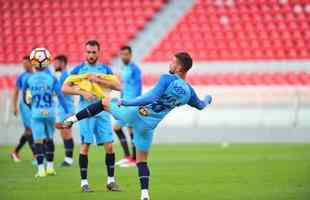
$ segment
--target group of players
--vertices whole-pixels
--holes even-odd
[[[24,144],[28,141],[28,143],[33,155],[33,165],[37,165],[35,154],[36,153],[35,148],[33,141],[31,125],[31,112],[30,108],[26,103],[23,98],[23,89],[28,79],[34,72],[33,66],[30,61],[30,56],[24,56],[22,62],[24,72],[17,77],[14,91],[13,96],[13,112],[16,117],[19,113],[24,127],[24,132],[20,138],[18,144],[14,149],[11,154],[11,158],[16,162],[20,162],[21,160],[19,153]],[[72,136],[71,129],[60,130],[63,139],[65,150],[65,157],[64,161],[59,166],[69,166],[73,164],[73,152],[74,144]],[[61,85],[68,75],[67,66],[68,61],[66,55],[59,55],[54,58],[54,66],[55,76],[58,76],[58,80]],[[73,114],[74,111],[73,98],[69,96],[65,96],[66,103],[68,107]],[[62,106],[57,106],[58,121],[64,120],[65,115]],[[47,72],[50,72],[49,68]]]
[[[121,74],[121,82],[104,80],[97,76],[103,74],[108,75],[113,73],[110,67],[99,63],[100,45],[96,40],[90,40],[85,45],[86,61],[73,68],[70,73],[66,70],[67,60],[65,56],[57,56],[54,63],[55,71],[60,71],[62,76],[57,80],[48,69],[36,69],[34,73],[28,60],[25,56],[23,63],[26,71],[18,78],[14,98],[14,113],[17,114],[17,98],[19,91],[25,92],[30,89],[32,102],[30,109],[26,98],[20,102],[19,109],[23,119],[25,131],[21,138],[19,143],[10,156],[15,160],[19,160],[18,151],[27,140],[30,145],[38,166],[37,177],[56,174],[53,166],[54,150],[53,136],[55,121],[53,109],[54,104],[52,94],[57,94],[59,100],[58,115],[65,148],[65,159],[60,166],[70,166],[73,162],[73,142],[71,128],[74,123],[79,121],[81,141],[79,160],[82,192],[92,192],[87,179],[88,169],[88,155],[90,144],[96,143],[104,148],[107,171],[107,189],[111,191],[121,191],[114,176],[115,164],[115,155],[113,147],[113,131],[119,137],[125,157],[117,163],[123,166],[137,166],[141,191],[141,200],[149,200],[149,181],[150,171],[147,162],[155,128],[159,123],[170,111],[176,107],[187,104],[200,110],[204,109],[212,100],[211,95],[206,95],[204,99],[200,100],[193,89],[185,80],[187,73],[192,67],[192,58],[187,52],[176,53],[169,67],[169,73],[161,75],[160,79],[153,89],[141,96],[141,72],[138,66],[131,61],[132,52],[130,47],[126,46],[121,49],[120,55],[124,65]],[[121,92],[120,98],[114,98],[106,97],[102,99],[98,98],[91,93],[81,89],[72,82],[65,80],[68,75],[82,75],[87,74],[86,79],[103,87]],[[131,157],[123,128],[128,127],[133,143],[133,152]],[[73,115],[74,110],[72,94],[80,97],[78,113]],[[117,120],[112,129],[111,115]],[[44,155],[46,160],[46,169],[43,161]],[[44,106],[46,112],[41,112]]]

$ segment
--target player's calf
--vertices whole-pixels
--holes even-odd
[[[105,143],[104,146],[106,153],[105,161],[107,169],[107,176],[108,174],[107,181],[107,188],[109,191],[113,191],[117,192],[121,191],[119,187],[116,183],[115,176],[114,177],[115,171],[115,154],[113,150],[113,146],[112,143]]]
[[[49,139],[47,141],[46,139],[45,148],[45,153],[47,162],[47,166],[46,169],[47,175],[55,175],[56,173],[54,169],[54,165],[53,160],[54,162],[54,156],[55,146],[53,140]]]
[[[18,155],[20,150],[24,145],[27,141],[27,136],[28,135],[24,134],[20,137],[18,144],[14,150],[13,152],[17,155]]]
[[[148,200],[150,199],[148,190],[149,188],[149,179],[150,173],[148,165],[146,161],[144,163],[144,161],[142,162],[138,162],[137,165],[139,178],[140,182],[141,192],[141,200]]]
[[[44,163],[44,145],[42,140],[38,141],[36,141],[35,144],[36,156],[38,167],[38,171],[36,175],[34,176],[39,177],[45,177],[46,175],[46,173]]]
[[[81,178],[81,186],[82,192],[91,192],[92,190],[90,189],[87,177],[88,175],[88,156],[89,144],[82,144],[81,147],[79,157],[80,176]]]
[[[87,177],[88,163],[88,155],[84,155],[80,153],[79,158],[80,175],[81,177],[81,184],[82,192],[89,192],[90,190],[88,181]]]
[[[30,132],[27,133],[26,136],[27,141],[30,148],[34,157],[35,157],[35,147],[33,137],[30,129]]]
[[[64,129],[66,130],[61,130],[61,132],[63,139],[65,150],[65,157],[63,161],[60,166],[63,167],[71,166],[73,163],[73,155],[74,143],[71,132],[71,129]]]
[[[116,127],[115,125],[114,130],[114,131],[118,137],[121,144],[122,148],[124,152],[124,158],[129,158],[130,156],[130,154],[127,140],[125,135],[124,132],[123,132],[121,127]],[[120,164],[122,163],[117,163]]]
[[[130,135],[131,139],[132,153],[132,160],[135,164],[136,162],[136,148],[134,142],[134,134],[132,129]]]

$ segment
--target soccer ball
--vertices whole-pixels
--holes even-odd
[[[30,60],[33,67],[38,68],[45,68],[49,66],[51,60],[51,56],[48,50],[44,48],[37,48],[33,49],[30,55]]]

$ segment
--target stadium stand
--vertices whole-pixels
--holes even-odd
[[[236,73],[224,72],[222,73],[218,73],[206,74],[202,73],[198,74],[193,74],[189,75],[187,79],[191,84],[196,85],[214,86],[214,85],[218,86],[222,85],[233,86],[253,86],[258,85],[273,86],[280,85],[278,86],[291,85],[310,85],[310,72],[268,72],[240,73]],[[145,74],[143,81],[144,85],[150,85],[155,84],[153,83],[159,79],[158,75],[150,74]]]
[[[310,0],[217,0],[197,0],[194,6],[175,27],[170,33],[165,36],[157,46],[155,46],[150,54],[144,58],[144,61],[150,62],[167,61],[171,58],[171,54],[176,51],[185,50],[189,51],[193,55],[195,60],[206,61],[211,61],[215,60],[219,61],[226,60],[230,61],[239,60],[274,60],[310,59],[310,47],[307,43],[310,39]]]
[[[223,73],[218,73],[206,74],[202,73],[189,75],[187,79],[190,83],[194,85],[215,86],[252,86],[262,85],[265,86],[283,86],[287,85],[306,86],[310,86],[310,72],[268,72],[238,73],[233,73],[225,72]],[[2,75],[0,78],[0,89],[6,89],[10,90],[14,88],[16,77],[15,75]],[[159,75],[157,74],[148,73],[143,76],[143,86],[152,86],[159,79]]]
[[[80,62],[83,57],[83,43],[90,38],[95,38],[101,42],[103,51],[101,57],[103,61],[109,61],[112,57],[116,55],[120,47],[128,43],[134,36],[154,15],[165,4],[165,0],[144,1],[136,0],[117,0],[113,1],[105,0],[104,1],[98,0],[89,1],[77,0],[49,1],[40,0],[36,1],[31,0],[29,1],[16,0],[14,1],[2,1],[0,6],[1,18],[0,45],[0,64],[19,63],[21,56],[27,53],[34,47],[43,46],[49,49],[55,55],[58,53],[65,53],[70,57],[70,62],[75,63]]]
[[[190,51],[196,61],[265,60],[310,59],[310,46],[306,44],[310,39],[310,0],[249,0],[245,1],[239,0],[197,0],[192,8],[161,41],[143,61],[150,62],[162,62],[169,61],[174,52],[182,50]],[[24,1],[18,0],[13,3],[5,0],[0,7],[2,22],[0,34],[0,64],[18,63],[21,56],[28,52],[32,47],[42,45],[48,48],[53,54],[64,53],[68,54],[71,63],[81,62],[83,55],[83,43],[90,38],[97,38],[102,44],[103,51],[101,56],[103,61],[108,61],[115,56],[122,45],[127,44],[168,1],[164,0],[146,1],[139,0],[109,1],[96,0],[87,2],[81,0],[47,1]],[[310,85],[310,72],[302,71],[298,72],[293,69],[283,72],[232,72],[226,71],[208,74],[203,72],[196,74],[192,74],[188,77],[188,81],[196,85]],[[16,75],[0,75],[0,89],[11,89],[14,85]],[[143,79],[145,85],[152,85],[158,78],[158,74],[147,72]],[[51,12],[39,12],[45,8],[49,8]]]

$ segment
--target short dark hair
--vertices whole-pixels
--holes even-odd
[[[26,60],[30,61],[30,56],[28,55],[26,55],[22,57],[22,60]]]
[[[131,55],[132,52],[132,48],[129,46],[123,46],[123,48],[122,46],[120,50],[123,51],[124,50],[128,50]]]
[[[191,56],[186,52],[180,52],[174,55],[176,57],[180,64],[185,70],[185,71],[189,71],[191,69],[193,62]]]
[[[85,45],[87,46],[88,45],[93,46],[97,46],[100,51],[100,45],[98,41],[96,40],[90,40],[88,41],[87,41]]]
[[[60,54],[58,55],[53,59],[58,60],[62,62],[66,65],[68,64],[68,59],[66,55]]]

